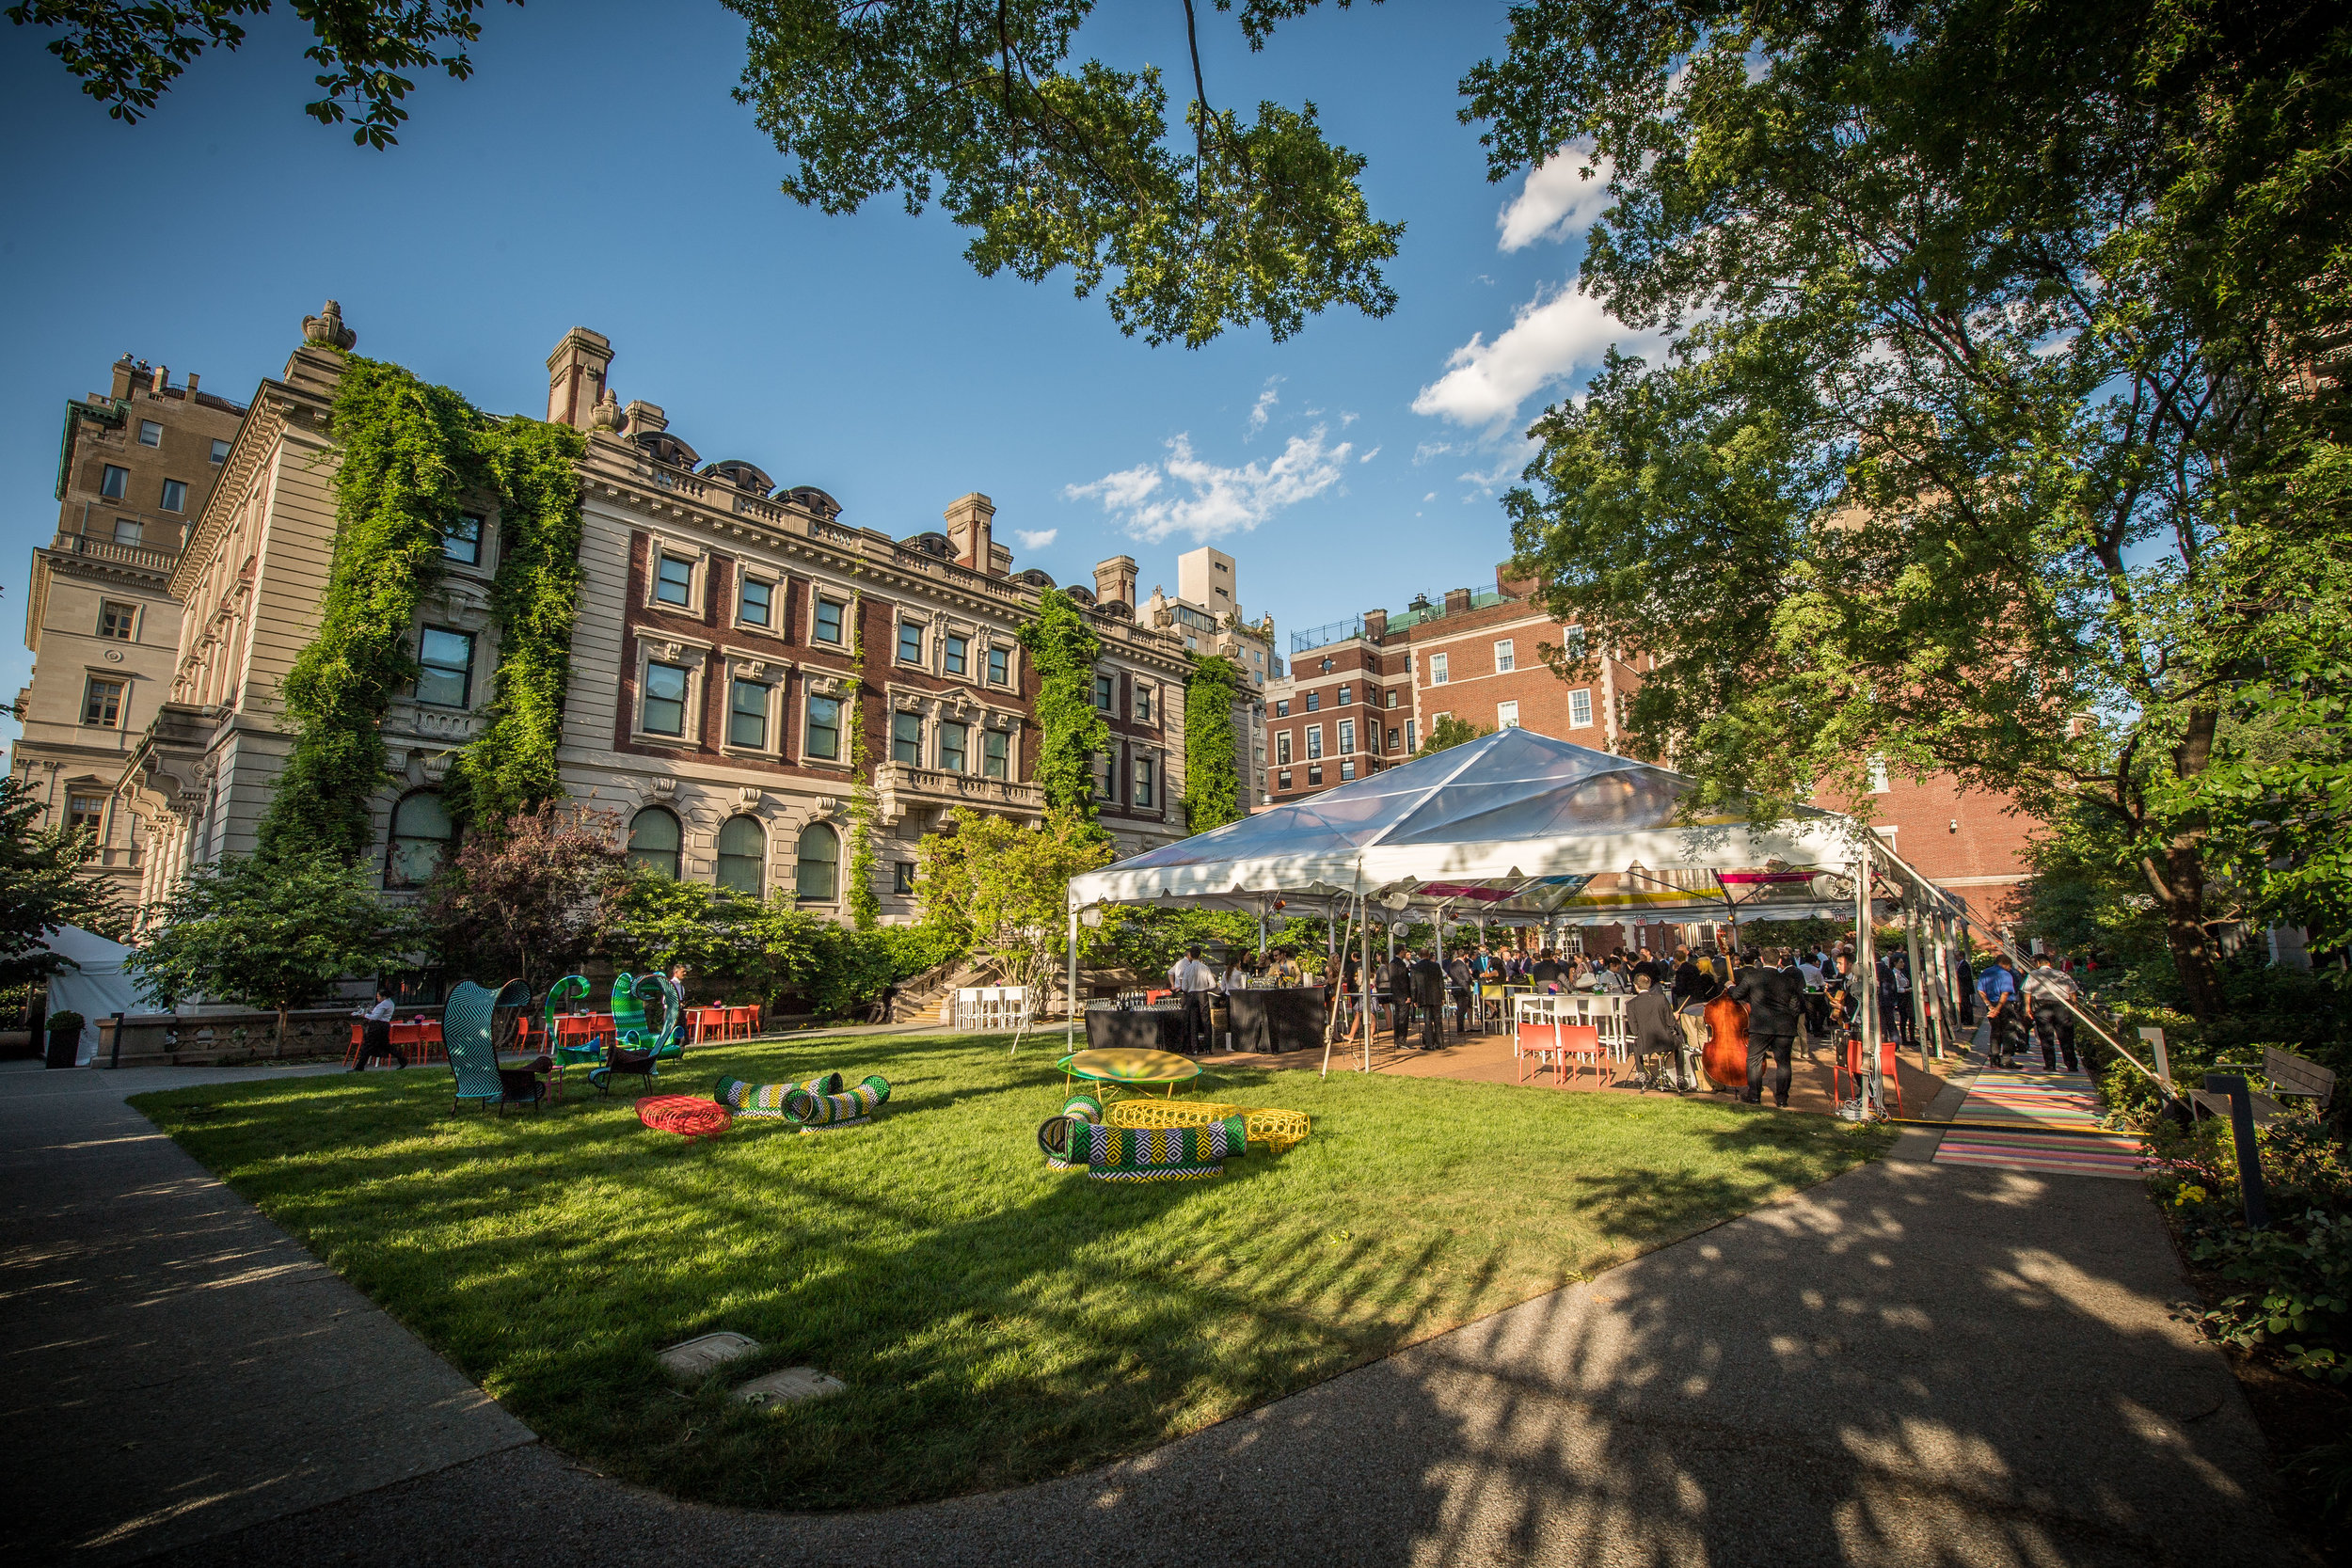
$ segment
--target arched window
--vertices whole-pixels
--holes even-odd
[[[439,795],[427,791],[406,795],[396,805],[392,816],[384,886],[396,889],[422,885],[441,865],[453,847],[458,832]]]
[[[717,884],[757,897],[763,896],[765,831],[758,819],[741,815],[728,819],[721,828],[717,843]]]
[[[837,896],[840,848],[838,836],[833,829],[821,823],[813,823],[803,831],[798,839],[796,893],[802,900],[832,903]]]
[[[680,875],[681,829],[677,817],[671,812],[661,807],[648,807],[636,814],[632,821],[627,859],[629,864],[650,867],[675,880]]]

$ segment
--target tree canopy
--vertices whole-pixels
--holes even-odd
[[[2340,822],[2343,729],[2288,768],[2236,768],[2226,720],[2259,730],[2265,703],[2324,708],[2344,691],[2347,529],[2343,393],[2328,372],[2345,312],[2346,24],[2313,10],[2260,5],[2038,8],[2010,0],[1961,0],[1860,10],[1841,6],[1621,5],[1575,0],[1516,10],[1510,59],[1474,73],[1470,113],[1491,116],[1497,168],[1567,145],[1609,175],[1614,203],[1590,234],[1581,285],[1629,324],[1673,334],[1662,364],[1612,357],[1584,398],[1545,415],[1531,484],[1507,499],[1523,566],[1541,574],[1552,610],[1591,633],[1589,655],[1629,646],[1657,657],[1621,717],[1632,745],[1770,811],[1826,786],[1865,800],[1872,761],[2008,794],[2046,820],[2080,803],[2105,814],[2158,908],[2193,1008],[2212,1006],[2212,922],[2262,911],[2208,896],[2227,789],[2263,797],[2245,821]]]
[[[45,939],[68,925],[120,937],[125,918],[102,874],[87,864],[92,843],[89,832],[34,826],[43,808],[29,783],[20,776],[0,776],[0,990],[14,990],[70,965],[48,948]]]
[[[1414,756],[1425,756],[1496,733],[1493,726],[1481,726],[1453,714],[1444,714],[1432,721]]]

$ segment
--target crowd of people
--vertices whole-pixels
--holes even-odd
[[[1883,1041],[1915,1050],[1919,1044],[1910,957],[1901,950],[1879,953],[1869,976],[1858,972],[1855,946],[1850,942],[1811,947],[1705,952],[1677,944],[1669,955],[1644,946],[1613,948],[1606,956],[1474,943],[1446,954],[1408,947],[1375,964],[1370,1004],[1387,1009],[1393,1045],[1405,1049],[1417,1021],[1421,1051],[1443,1048],[1449,1012],[1457,1036],[1477,1028],[1483,986],[1495,983],[1554,994],[1579,991],[1625,994],[1629,1053],[1644,1062],[1645,1081],[1684,1093],[1705,1086],[1697,1067],[1707,1006],[1724,996],[1745,1005],[1749,1047],[1743,1101],[1759,1104],[1768,1089],[1776,1106],[1788,1105],[1796,1045],[1860,1040],[1866,991],[1873,991]],[[1962,954],[1955,965],[1961,1028],[1974,1032],[1982,1019],[1988,1065],[2015,1068],[2030,1041],[2039,1046],[2044,1071],[2083,1069],[2068,1000],[2081,992],[2072,976],[2047,960],[2027,969],[2004,954],[1979,970]],[[1188,1002],[1204,1007],[1207,991],[1269,984],[1298,984],[1305,977],[1294,952],[1278,946],[1264,956],[1237,952],[1220,968],[1206,964],[1195,948],[1169,976]],[[1353,950],[1338,958],[1334,997],[1360,1004],[1364,996],[1359,956]]]

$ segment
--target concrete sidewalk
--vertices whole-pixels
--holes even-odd
[[[123,1101],[128,1095],[192,1084],[235,1082],[337,1068],[42,1069],[38,1062],[0,1063],[0,1433],[15,1505],[0,1511],[0,1561],[113,1564],[294,1513],[534,1440],[527,1429],[209,1174]]]
[[[75,1406],[73,1451],[103,1481],[73,1484],[73,1464],[40,1462],[78,1522],[27,1545],[36,1560],[104,1561],[179,1540],[171,1564],[793,1563],[826,1564],[1480,1563],[1771,1564],[2299,1564],[2313,1559],[2271,1518],[2262,1443],[2225,1364],[2166,1312],[2186,1291],[2155,1212],[2134,1184],[1923,1164],[1931,1133],[1885,1160],[1570,1290],[1541,1298],[1131,1462],[1020,1491],[873,1514],[786,1517],[681,1504],[586,1473],[522,1433],[405,1336],[292,1249],[114,1104],[115,1140],[44,1157],[80,1160],[72,1187],[135,1223],[51,1222],[49,1250],[8,1253],[14,1321],[36,1282],[75,1275],[80,1306],[45,1307],[43,1361],[19,1361],[43,1408]],[[274,1338],[302,1357],[269,1373],[240,1368],[244,1317],[193,1305],[184,1333],[106,1329],[172,1276],[165,1255],[188,1258],[222,1297],[283,1298]],[[136,1342],[215,1370],[128,1400],[115,1351]],[[164,1189],[183,1185],[222,1240],[170,1247],[138,1238],[192,1225]],[[18,1082],[0,1075],[12,1181],[25,1164]],[[127,1433],[172,1433],[163,1453],[106,1450],[107,1398]],[[11,1412],[15,1452],[40,1452],[46,1415]],[[106,1470],[145,1489],[103,1508]],[[156,1495],[221,1499],[157,1518]],[[304,1291],[316,1299],[309,1348],[294,1317]],[[398,1481],[396,1456],[434,1466]]]

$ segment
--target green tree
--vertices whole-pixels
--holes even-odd
[[[419,947],[421,934],[408,914],[385,903],[360,870],[328,848],[270,859],[231,857],[190,873],[152,912],[157,924],[132,953],[126,963],[167,1007],[191,997],[272,1010],[278,1014],[278,1050],[282,1055],[291,1008],[325,997],[346,976],[364,976],[406,960]]]
[[[1481,726],[1451,714],[1439,716],[1430,726],[1415,756],[1425,756],[1496,733],[1492,726]]]
[[[1245,676],[1237,664],[1220,656],[1194,657],[1185,688],[1185,743],[1186,783],[1184,803],[1188,832],[1199,833],[1245,816],[1243,775],[1236,760],[1232,707],[1245,691]]]
[[[627,883],[615,814],[550,806],[472,826],[427,887],[422,908],[423,921],[446,964],[489,985],[516,976],[536,994],[585,958],[616,914]]]
[[[823,921],[796,908],[788,894],[763,901],[732,889],[677,880],[642,866],[630,872],[601,946],[622,969],[667,972],[680,963],[687,968],[689,989],[706,998],[747,991],[764,1001],[808,980],[818,968]]]
[[[473,69],[464,47],[480,37],[474,14],[487,0],[294,0],[291,8],[311,30],[315,41],[303,54],[322,70],[313,79],[326,95],[305,105],[305,112],[326,125],[345,123],[355,110],[354,142],[382,150],[395,142],[394,130],[408,118],[402,102],[415,84],[400,71],[441,69],[453,80],[465,80]],[[105,0],[20,0],[4,13],[12,24],[57,30],[46,47],[118,120],[135,122],[151,111],[189,63],[210,48],[237,50],[246,36],[240,18],[266,14],[271,0],[152,0],[126,5]]]
[[[926,925],[977,960],[992,963],[1012,983],[1031,988],[1032,996],[1044,996],[1064,961],[1070,879],[1107,863],[1114,854],[1106,837],[1087,819],[1068,811],[1050,811],[1043,821],[1026,824],[957,806],[951,813],[952,831],[926,835],[921,842],[918,880],[923,895]]]
[[[1096,814],[1093,758],[1109,748],[1109,728],[1094,703],[1094,680],[1103,644],[1074,602],[1057,588],[1042,592],[1036,615],[1019,628],[1016,636],[1029,654],[1040,679],[1035,712],[1041,738],[1035,776],[1049,813],[1067,816],[1090,826]]]
[[[1872,759],[2008,794],[2045,819],[2081,803],[2105,813],[2160,912],[2190,1008],[2206,1017],[2217,1003],[2207,885],[2221,724],[2248,676],[2288,643],[2315,642],[2307,665],[2337,656],[2352,565],[2337,384],[2280,370],[2316,362],[2345,316],[2340,227],[2331,245],[2217,261],[2212,247],[2233,232],[2287,221],[2247,210],[2254,162],[2321,149],[2333,170],[2269,187],[2289,218],[2341,213],[2345,175],[2344,23],[2257,6],[2227,8],[2228,18],[2318,27],[2331,53],[2231,57],[2295,106],[2278,136],[2239,135],[2229,116],[2260,85],[2166,73],[2225,8],[1923,4],[1883,14],[1837,7],[1686,6],[1643,11],[1577,0],[1515,11],[1510,59],[1473,71],[1471,113],[1492,115],[1495,170],[1571,146],[1609,181],[1614,204],[1590,234],[1581,286],[1630,325],[1673,335],[1662,364],[1612,357],[1584,400],[1547,413],[1532,485],[1508,498],[1523,567],[1540,573],[1553,611],[1588,628],[1592,656],[1555,655],[1572,672],[1613,645],[1657,657],[1624,717],[1633,745],[1703,779],[1702,803],[1746,795],[1767,815],[1822,786],[1863,800]],[[2304,293],[2337,302],[2315,318]]]
[[[121,935],[126,922],[105,879],[87,864],[93,844],[89,832],[34,826],[43,809],[26,779],[0,776],[0,992],[21,989],[31,981],[72,966],[48,949],[44,940],[63,927],[73,926],[113,937]]]

